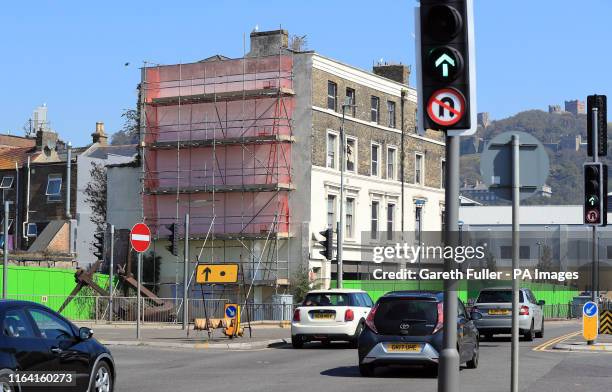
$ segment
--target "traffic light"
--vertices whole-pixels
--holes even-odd
[[[596,226],[601,225],[605,226],[607,222],[607,166],[601,163],[586,163],[584,166],[584,223]]]
[[[469,83],[475,83],[474,60],[472,8],[472,0],[421,0],[417,15],[418,21],[417,62],[419,77],[419,105],[423,129],[462,130],[461,135],[468,135],[475,132],[476,126],[472,127],[476,111],[475,87]]]
[[[178,256],[178,224],[174,223],[170,225],[165,226],[170,230],[170,234],[169,238],[170,244],[166,247],[171,254],[175,256]]]
[[[319,252],[326,260],[332,260],[333,256],[333,229],[331,228],[326,229],[326,230],[319,232],[325,239],[317,242],[324,248]]]
[[[105,246],[104,242],[105,238],[105,234],[102,232],[98,232],[93,235],[94,237],[93,247],[95,249],[93,253],[95,257],[96,255],[97,260],[103,260],[104,258],[104,250]]]

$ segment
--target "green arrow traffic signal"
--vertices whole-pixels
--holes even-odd
[[[449,54],[443,53],[435,62],[435,67],[438,68],[441,64],[442,66],[442,76],[446,78],[447,77],[449,76],[449,65],[453,66],[453,68],[456,64],[453,58],[448,55]]]

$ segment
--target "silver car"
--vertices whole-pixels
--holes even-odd
[[[477,298],[472,305],[472,312],[479,312],[483,317],[474,321],[481,336],[485,338],[490,338],[495,334],[507,334],[511,333],[512,308],[512,288],[498,287],[496,288],[489,288],[481,290]],[[544,318],[543,309],[544,301],[537,301],[530,289],[522,288],[519,293],[519,331],[526,341],[532,341],[534,337],[541,338],[544,336]]]

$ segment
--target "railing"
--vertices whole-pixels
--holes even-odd
[[[552,304],[543,306],[543,310],[545,319],[569,319],[577,317],[576,312],[572,304],[568,303],[569,304]]]
[[[109,314],[111,307],[109,297],[77,295],[73,297],[69,303],[61,313],[64,317],[74,321],[81,321],[102,322],[110,320]],[[182,323],[183,314],[182,303],[182,298],[161,298],[155,301],[149,298],[142,297],[140,302],[142,319],[143,323],[160,323],[177,324]],[[292,318],[294,305],[290,304],[262,303],[250,303],[242,309],[241,320],[262,321],[286,321]],[[189,318],[192,323],[195,318],[224,318],[224,305],[230,301],[226,299],[188,299]],[[119,323],[135,323],[137,316],[137,297],[112,296],[112,322]],[[44,305],[57,312],[69,296],[63,295],[19,295],[8,295],[12,299],[35,302]]]

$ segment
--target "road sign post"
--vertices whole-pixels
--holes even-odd
[[[141,340],[141,310],[142,302],[141,297],[142,275],[142,254],[149,248],[151,241],[151,232],[148,226],[143,223],[136,223],[133,227],[130,233],[130,242],[133,248],[137,253],[138,260],[137,261],[137,310],[136,331],[137,339]]]
[[[587,301],[583,306],[582,310],[583,332],[583,336],[589,345],[593,345],[598,337],[599,325],[599,311],[597,303],[592,301]]]
[[[533,195],[538,188],[544,185],[549,172],[549,161],[548,156],[543,146],[535,137],[523,132],[507,132],[496,136],[485,147],[480,160],[480,169],[482,178],[489,187],[489,190],[502,199],[512,200],[512,271],[518,270],[519,266],[520,234],[520,221],[519,217],[520,205],[520,200]],[[513,272],[512,289],[511,388],[511,392],[518,392],[518,385],[519,331],[518,317],[519,303],[519,281]]]

